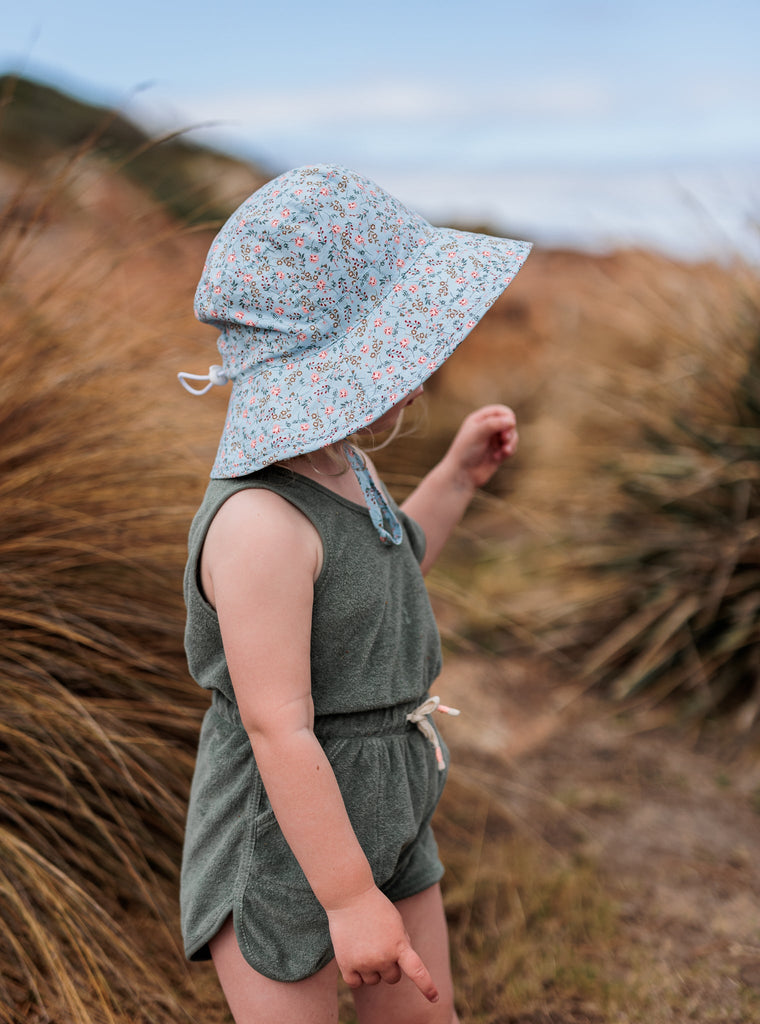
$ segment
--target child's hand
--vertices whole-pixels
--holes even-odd
[[[462,474],[473,488],[481,487],[489,481],[501,463],[512,456],[516,451],[518,440],[515,414],[509,407],[501,405],[489,405],[478,410],[466,417],[459,429],[443,461],[451,461],[452,469],[457,475]]]
[[[327,911],[331,936],[338,966],[345,981],[353,989],[365,984],[374,985],[382,981],[391,984],[397,983],[405,973],[429,1002],[437,1002],[439,997],[434,983],[422,960],[412,948],[400,914],[393,904],[374,886],[339,908]]]

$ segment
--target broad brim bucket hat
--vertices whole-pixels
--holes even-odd
[[[226,419],[211,478],[234,478],[342,440],[370,425],[428,379],[453,352],[512,280],[528,255],[531,243],[435,227],[366,177],[337,165],[299,167],[279,176],[250,196],[226,222],[211,246],[195,298],[195,316],[219,329],[218,348],[223,361],[204,375],[179,374],[182,380],[208,380],[204,393],[213,384],[233,384]]]

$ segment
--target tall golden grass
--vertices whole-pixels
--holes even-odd
[[[176,906],[180,843],[197,731],[206,699],[185,675],[181,578],[187,528],[202,491],[223,414],[224,394],[193,404],[174,382],[176,369],[208,365],[214,339],[191,319],[192,293],[210,234],[188,233],[86,147],[42,162],[31,175],[0,167],[5,202],[0,234],[0,753],[0,1021],[86,1024],[226,1019],[220,993],[182,965]],[[670,321],[659,307],[623,317],[614,336],[599,304],[622,267],[539,252],[537,276],[527,266],[525,300],[505,299],[472,336],[465,375],[459,353],[431,388],[432,444],[412,439],[420,455],[381,453],[381,460],[402,492],[438,451],[465,401],[509,397],[523,420],[526,455],[513,471],[509,505],[497,491],[483,497],[475,510],[482,542],[465,526],[433,582],[451,643],[478,642],[498,651],[516,643],[562,657],[573,672],[583,663],[589,679],[607,679],[658,639],[656,614],[636,632],[636,603],[672,608],[711,581],[700,612],[732,602],[738,620],[754,622],[755,539],[754,422],[723,422],[719,454],[703,419],[736,403],[741,380],[756,380],[751,322],[730,321],[739,345],[729,360],[723,337],[698,363],[720,375],[689,374],[702,418],[674,441],[667,388],[642,406],[661,457],[631,442],[637,431],[617,420],[590,413],[590,390],[579,358],[559,382],[546,368],[559,362],[552,337],[578,355],[592,342],[597,386],[604,357],[627,332],[639,332],[635,369],[659,387],[663,330],[676,360],[694,359],[672,339],[687,341],[690,272],[672,270],[686,290]],[[445,860],[451,865],[446,894],[462,1010],[468,1020],[496,1024],[541,1001],[550,983],[555,998],[599,992],[614,914],[590,865],[576,864],[516,830],[497,772],[462,770],[446,795],[438,824]],[[539,275],[565,266],[566,293],[551,307]],[[629,409],[642,393],[610,361],[600,378],[608,387],[623,380]],[[633,479],[648,502],[648,533],[623,496]],[[712,553],[713,575],[699,576],[694,536],[682,532],[684,519],[700,523],[699,557]],[[629,624],[605,658],[600,638],[615,622]],[[734,312],[734,295],[722,278],[715,303]],[[644,545],[654,538],[671,561],[658,567]],[[755,417],[757,392],[752,382],[742,415]],[[503,377],[482,369],[499,350]],[[576,442],[585,427],[593,433],[594,451]],[[751,630],[738,647],[751,652],[757,636]],[[553,437],[552,457],[539,440]],[[568,560],[568,542],[583,553]]]

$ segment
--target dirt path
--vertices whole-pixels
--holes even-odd
[[[621,714],[621,709],[536,673],[536,666],[480,657],[449,659],[439,688],[444,700],[461,708],[463,716],[446,726],[446,736],[462,771],[498,770],[517,826],[567,855],[591,858],[620,913],[614,942],[610,950],[607,977],[622,994],[612,1016],[600,1014],[595,1006],[514,1018],[515,1024],[568,1024],[581,1021],[706,1022],[732,1024],[760,1022],[760,753],[719,754],[643,713]]]

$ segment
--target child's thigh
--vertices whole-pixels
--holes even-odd
[[[381,983],[375,986],[363,986],[353,992],[359,1024],[459,1024],[453,1005],[453,989],[450,966],[448,934],[440,888],[437,884],[414,896],[398,901],[395,905],[401,913],[413,947],[427,967],[437,987],[440,998],[437,1004],[429,1003],[410,980],[404,975],[396,985]]]
[[[281,982],[270,979],[254,970],[244,958],[239,948],[230,916],[210,944],[213,961],[228,1004],[236,1024],[261,1024],[265,1022],[297,1022],[301,1024],[338,1024],[337,990],[337,968],[334,960],[314,975],[299,982]]]

